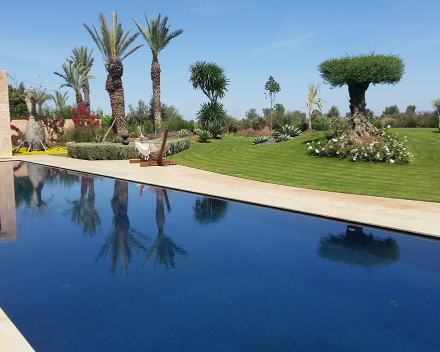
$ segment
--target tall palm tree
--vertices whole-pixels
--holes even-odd
[[[86,84],[86,80],[90,79],[94,79],[95,77],[87,75],[82,74],[80,70],[76,66],[74,63],[69,63],[67,66],[64,62],[62,66],[64,74],[57,72],[53,73],[63,78],[66,81],[60,87],[60,88],[64,87],[68,87],[74,89],[76,97],[77,106],[85,106],[85,104],[81,94],[81,88]]]
[[[104,58],[108,75],[105,88],[109,94],[112,110],[112,114],[115,121],[117,132],[119,136],[126,131],[124,91],[121,78],[123,74],[123,65],[121,61],[145,44],[140,44],[124,53],[130,45],[135,40],[139,33],[129,37],[130,29],[124,32],[121,25],[117,23],[117,13],[112,13],[112,23],[109,29],[104,16],[101,12],[99,15],[100,25],[100,34],[94,25],[94,32],[85,24],[83,24],[93,39]]]
[[[90,71],[93,64],[94,60],[91,56],[93,49],[89,52],[87,47],[82,46],[79,48],[75,47],[72,51],[74,55],[71,55],[71,60],[67,59],[68,63],[74,63],[79,71],[80,71],[82,75],[86,75],[87,76]],[[90,111],[90,92],[88,79],[86,79],[85,84],[82,88],[84,95],[84,101],[86,109]]]
[[[51,99],[51,95],[47,93],[46,92],[45,90],[41,90],[37,92],[37,98],[38,112],[39,114],[43,113],[42,108],[42,106],[45,102],[50,100]]]
[[[161,14],[158,15],[154,21],[153,18],[148,19],[147,15],[144,12],[147,23],[147,27],[145,29],[134,19],[133,19],[142,35],[149,45],[152,52],[153,58],[151,68],[151,76],[153,88],[153,95],[154,117],[155,131],[161,122],[160,84],[160,71],[161,73],[160,65],[158,61],[158,53],[167,46],[171,39],[175,38],[183,32],[183,30],[177,30],[170,33],[170,25],[167,26],[168,17],[166,15],[161,21]]]
[[[323,109],[325,101],[319,97],[319,83],[315,88],[314,84],[309,84],[309,91],[307,100],[305,104],[308,108],[309,112],[308,129],[310,130],[312,129],[311,124],[311,114],[313,105],[315,105],[321,110]]]
[[[54,91],[54,95],[51,95],[51,98],[54,102],[57,109],[58,110],[62,110],[66,105],[66,104],[68,97],[67,92],[62,93],[62,92],[55,90]]]

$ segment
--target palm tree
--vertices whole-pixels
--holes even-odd
[[[53,72],[57,75],[63,78],[66,81],[60,87],[60,88],[64,87],[68,87],[74,89],[76,97],[77,106],[81,106],[85,107],[85,104],[81,94],[81,88],[85,86],[86,80],[90,79],[94,79],[95,77],[83,74],[81,72],[74,63],[69,63],[67,66],[64,62],[62,66],[64,74],[57,72]]]
[[[37,92],[37,98],[38,112],[39,114],[43,113],[42,109],[42,105],[47,101],[51,99],[51,95],[46,93],[46,91],[45,90],[41,90]]]
[[[112,110],[112,114],[115,121],[117,132],[119,136],[126,131],[124,91],[121,78],[123,74],[123,65],[121,61],[145,44],[140,44],[123,54],[139,34],[139,32],[128,38],[131,29],[124,32],[121,25],[117,23],[117,13],[112,13],[112,25],[108,29],[104,15],[100,12],[99,16],[100,24],[100,34],[94,25],[94,32],[85,24],[83,24],[93,39],[104,58],[108,75],[105,88],[109,94]]]
[[[61,93],[60,91],[54,90],[54,95],[51,95],[51,99],[53,100],[58,111],[62,110],[66,105],[67,99],[68,99],[67,92]]]
[[[71,55],[71,60],[67,59],[68,62],[75,64],[77,68],[82,74],[87,76],[93,64],[94,60],[91,56],[93,48],[89,53],[87,47],[82,46],[79,48],[75,47],[72,51],[74,55]],[[90,111],[90,97],[89,92],[90,92],[88,79],[86,79],[85,84],[82,88],[84,95],[84,100],[86,109]]]
[[[309,89],[308,98],[305,104],[308,108],[309,112],[308,129],[308,130],[312,130],[311,123],[311,114],[313,105],[315,105],[321,110],[323,109],[325,101],[319,97],[319,83],[315,88],[314,84],[309,84]]]
[[[161,21],[161,15],[159,14],[154,21],[151,17],[150,20],[144,12],[147,23],[147,27],[145,29],[134,19],[133,19],[139,29],[140,32],[149,45],[152,52],[153,58],[151,69],[151,76],[153,87],[154,122],[155,126],[155,132],[161,121],[160,85],[160,71],[161,73],[160,65],[157,58],[160,51],[166,47],[170,40],[181,34],[184,30],[177,30],[169,33],[170,24],[168,27],[167,24],[168,18],[166,15]]]

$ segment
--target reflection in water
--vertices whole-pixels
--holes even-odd
[[[208,197],[204,197],[202,198],[197,198],[194,207],[193,205],[194,215],[194,220],[202,226],[208,226],[217,223],[225,217],[228,206],[228,202],[223,200],[216,199]]]
[[[174,260],[176,253],[185,257],[187,257],[187,252],[181,247],[176,245],[164,232],[165,219],[164,206],[164,200],[169,214],[171,210],[166,189],[151,187],[151,190],[156,193],[156,221],[158,229],[158,236],[153,246],[150,250],[144,262],[144,264],[151,258],[155,256],[155,267],[163,265],[167,268],[171,267],[174,268],[175,264]]]
[[[17,231],[16,218],[15,203],[13,167],[12,163],[6,162],[0,162],[0,242],[7,242],[17,240]]]
[[[115,180],[114,191],[114,195],[111,201],[111,206],[114,213],[112,231],[108,236],[106,241],[102,247],[95,260],[96,263],[102,257],[106,258],[109,253],[112,261],[111,274],[115,274],[119,256],[121,258],[123,272],[127,275],[128,273],[128,264],[131,260],[133,251],[138,254],[142,251],[146,252],[147,250],[143,244],[142,240],[150,241],[150,238],[138,231],[131,228],[127,212],[128,208],[128,183],[124,181]]]
[[[362,227],[348,225],[346,232],[338,235],[330,235],[320,240],[320,245],[318,249],[318,254],[323,258],[353,266],[363,266],[368,268],[382,266],[387,266],[397,261],[400,255],[398,246],[396,241],[390,237],[386,238],[382,238],[376,237],[371,234],[365,234]]]
[[[73,206],[69,210],[63,213],[63,215],[70,215],[72,223],[82,226],[83,234],[93,236],[99,230],[102,223],[95,205],[94,177],[89,177],[81,176],[81,184],[80,199],[73,201],[67,201]],[[87,192],[88,190],[88,195],[86,198]]]
[[[47,204],[42,199],[41,194],[42,188],[43,190],[44,183],[48,175],[48,169],[45,165],[32,164],[28,164],[27,167],[29,178],[34,188],[32,198],[32,203],[39,208]]]

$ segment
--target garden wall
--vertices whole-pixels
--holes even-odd
[[[23,119],[19,119],[21,120],[11,120],[10,124],[16,126],[20,131],[24,133],[26,129],[26,126],[28,121]],[[74,127],[74,123],[72,119],[64,119],[65,123],[63,129],[65,131]],[[11,135],[15,135],[15,131],[11,130]],[[46,130],[46,136],[48,133],[47,128]]]

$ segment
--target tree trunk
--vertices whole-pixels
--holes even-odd
[[[123,74],[123,68],[122,61],[117,57],[113,57],[108,60],[108,72],[109,72],[106,83],[106,89],[109,93],[112,111],[112,115],[115,120],[117,134],[119,137],[123,133],[127,132],[126,126],[125,115],[125,105],[124,92],[121,78]]]
[[[367,118],[366,108],[365,93],[369,86],[370,82],[362,82],[357,84],[349,84],[348,87],[350,99],[350,112],[353,117],[355,114],[355,109]]]
[[[90,111],[90,94],[89,84],[88,80],[86,80],[85,85],[82,89],[84,94],[84,98],[85,108]]]
[[[85,107],[86,107],[86,106],[82,97],[80,90],[76,92],[76,102],[78,107],[80,106]]]
[[[154,119],[154,129],[156,133],[158,128],[161,122],[161,114],[160,91],[160,74],[161,72],[160,65],[157,58],[153,56],[153,59],[151,67],[151,76],[153,87],[153,97]]]
[[[28,146],[32,146],[31,151],[40,151],[44,150],[42,143],[44,143],[46,138],[45,129],[42,121],[36,110],[36,103],[35,99],[30,99],[26,98],[26,104],[30,114],[29,119],[27,123],[25,131],[25,135]]]

